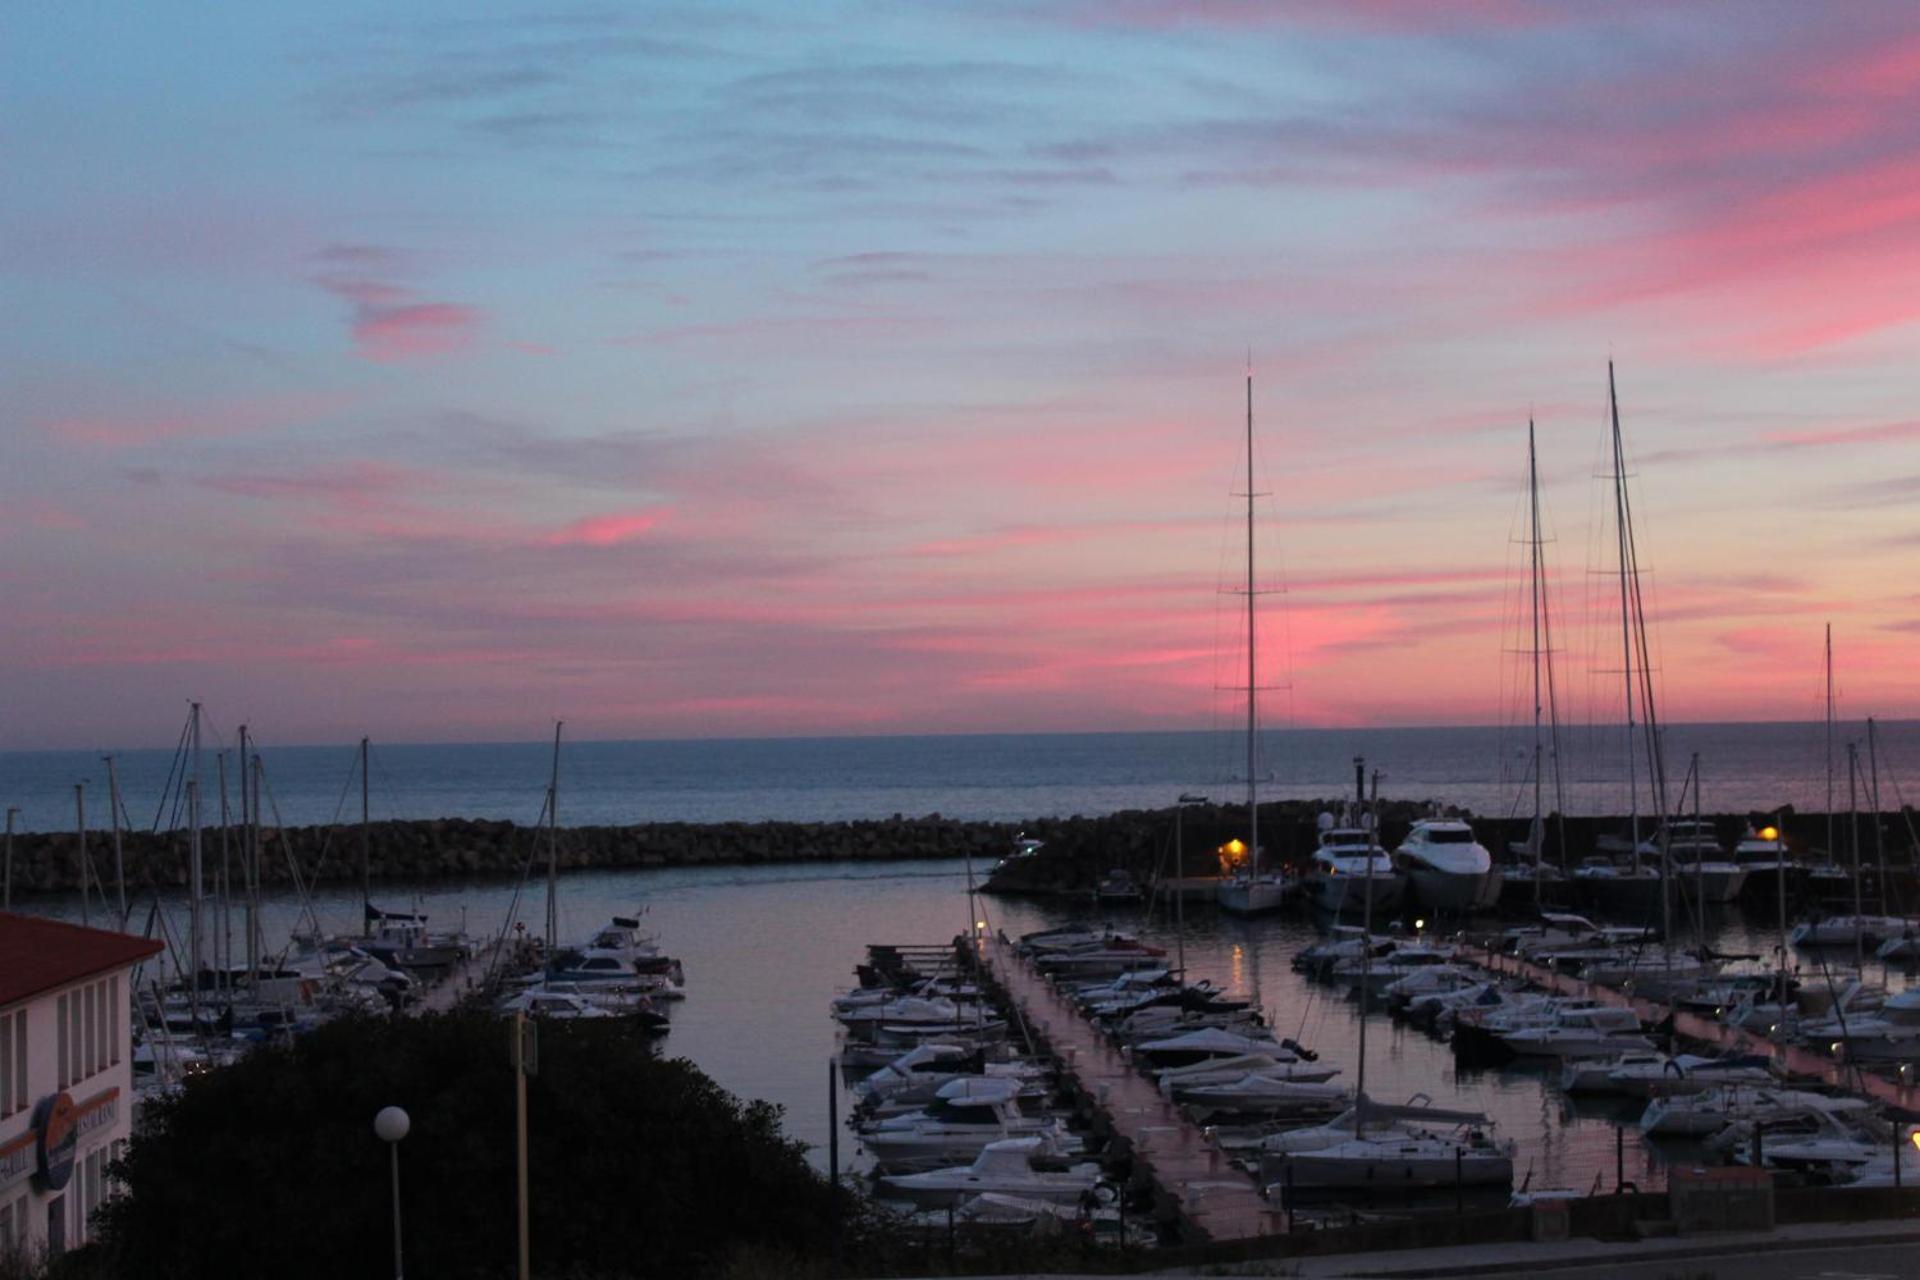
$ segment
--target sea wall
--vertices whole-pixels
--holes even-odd
[[[831,823],[669,823],[559,828],[556,859],[562,868],[646,868],[848,860],[879,861],[976,857],[983,875],[1022,835],[1042,841],[1042,856],[1023,860],[1017,875],[1002,876],[1002,889],[1040,894],[1084,891],[1110,868],[1123,867],[1143,878],[1158,874],[1210,875],[1219,870],[1215,849],[1248,833],[1245,806],[1200,805],[1178,814],[1184,864],[1175,866],[1175,811],[1127,811],[1099,817],[1042,818],[1018,824],[964,821],[933,815]],[[366,875],[375,882],[517,875],[529,860],[544,868],[547,832],[505,821],[448,819],[372,823],[366,833]],[[262,832],[260,865],[263,884],[356,882],[362,874],[361,832],[354,826],[270,828]],[[72,891],[81,885],[80,845],[72,831],[15,834],[10,868],[14,894]],[[188,838],[184,832],[123,833],[121,852],[128,889],[184,886],[188,880]],[[1264,803],[1260,810],[1261,843],[1270,862],[1300,863],[1310,855],[1323,801]],[[204,877],[211,888],[224,857],[236,885],[241,878],[242,831],[206,828],[202,840]],[[1574,863],[1592,851],[1597,833],[1622,828],[1623,819],[1581,817],[1565,820],[1567,858]],[[112,834],[93,830],[85,841],[92,884],[112,885],[115,873]],[[1390,849],[1431,806],[1425,802],[1384,805],[1383,834]],[[1526,835],[1523,821],[1474,819],[1481,840],[1497,854]],[[1797,850],[1825,844],[1825,816],[1787,814],[1787,831]],[[1912,861],[1902,814],[1883,817],[1890,864],[1905,869]],[[1749,815],[1723,815],[1715,820],[1728,846],[1746,827]],[[1872,862],[1871,817],[1861,818],[1863,861]],[[1557,854],[1560,827],[1548,830],[1549,858]]]

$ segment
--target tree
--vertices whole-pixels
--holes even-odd
[[[400,1020],[348,1019],[190,1082],[178,1096],[149,1103],[118,1172],[129,1193],[102,1211],[99,1228],[115,1272],[134,1280],[255,1272],[285,1280],[383,1274],[392,1263],[388,1150],[371,1131],[372,1116],[386,1104],[407,1108],[413,1129],[400,1148],[407,1270],[436,1277],[511,1276],[515,1257],[514,1094],[506,1025],[480,1012]],[[532,1250],[536,1275],[555,1277],[695,1275],[720,1269],[737,1251],[770,1248],[821,1256],[830,1246],[832,1193],[805,1161],[802,1145],[782,1137],[777,1107],[739,1102],[687,1061],[660,1059],[638,1032],[613,1019],[540,1025],[540,1074],[529,1081]]]

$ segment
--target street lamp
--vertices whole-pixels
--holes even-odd
[[[391,1160],[394,1244],[394,1280],[404,1280],[403,1273],[398,1148],[400,1141],[406,1137],[410,1129],[410,1119],[406,1111],[396,1106],[388,1106],[379,1111],[374,1120],[374,1131],[378,1137],[389,1145]]]

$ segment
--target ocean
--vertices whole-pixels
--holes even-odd
[[[1006,821],[1164,807],[1185,791],[1236,799],[1245,792],[1244,738],[1233,732],[1173,732],[562,742],[559,817],[561,825],[783,820],[827,821],[935,814],[970,820]],[[1356,755],[1381,772],[1382,797],[1455,804],[1487,817],[1531,812],[1531,730],[1463,728],[1273,729],[1262,733],[1258,783],[1263,798],[1314,798],[1349,794]],[[477,817],[532,822],[540,816],[550,768],[551,742],[372,745],[371,806],[375,819]],[[1701,755],[1703,811],[1824,810],[1828,784],[1824,726],[1816,723],[1676,724],[1663,731],[1671,790],[1676,795],[1693,752]],[[358,819],[357,746],[262,746],[267,820],[295,826]],[[75,821],[74,783],[84,781],[89,827],[106,827],[107,772],[98,751],[0,752],[0,802],[19,808],[21,830],[71,829]],[[1625,813],[1629,801],[1622,731],[1617,728],[1562,730],[1559,774],[1568,814]],[[171,825],[177,815],[161,803],[176,758],[170,750],[128,750],[115,755],[127,821],[135,828]],[[1920,721],[1881,724],[1878,736],[1883,803],[1892,809],[1920,759]],[[207,821],[219,812],[216,734],[207,732],[201,768]],[[1838,733],[1837,804],[1846,803],[1845,741],[1865,741],[1865,726],[1846,722]],[[230,804],[238,808],[237,769],[229,756]],[[1552,766],[1545,789],[1553,808]],[[1635,765],[1644,789],[1644,756]]]

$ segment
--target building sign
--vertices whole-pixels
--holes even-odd
[[[71,1177],[81,1138],[113,1123],[117,1117],[118,1087],[105,1090],[81,1103],[76,1103],[69,1093],[63,1091],[42,1100],[35,1110],[32,1127],[38,1175],[42,1188],[49,1192],[64,1189]]]
[[[30,1130],[0,1147],[0,1192],[4,1192],[25,1179],[36,1170],[36,1133]]]

